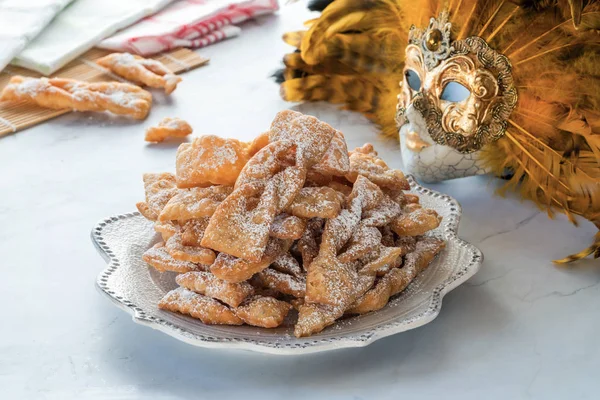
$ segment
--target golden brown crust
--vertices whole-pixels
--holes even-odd
[[[210,217],[215,211],[217,207],[234,189],[230,186],[211,186],[209,187],[200,187],[188,189],[180,189],[168,202],[162,210],[159,216],[159,221],[165,221],[174,220],[183,221],[205,217]]]
[[[177,284],[190,290],[219,300],[225,303],[231,307],[236,307],[241,304],[243,300],[254,293],[253,287],[247,282],[232,283],[219,279],[209,272],[198,271],[194,271],[178,275],[176,279]]]
[[[409,213],[404,213],[391,222],[391,227],[399,236],[420,236],[433,229],[437,228],[441,222],[441,218],[434,210],[419,208],[414,211]]]
[[[209,297],[198,294],[184,288],[180,287],[169,292],[159,301],[158,306],[161,309],[188,315],[198,319],[207,324],[242,325],[243,321],[230,309],[218,301]]]
[[[185,261],[206,265],[210,265],[215,261],[216,255],[214,251],[203,247],[187,246],[183,245],[181,237],[181,233],[177,232],[168,239],[165,246],[170,255],[176,260]]]
[[[267,268],[257,274],[257,277],[263,287],[275,290],[283,294],[290,295],[299,298],[304,298],[306,291],[306,280],[280,272],[274,269]]]
[[[257,296],[247,300],[235,310],[236,315],[249,325],[267,328],[274,328],[281,325],[288,313],[293,308],[290,304],[286,302],[278,300],[272,297]]]
[[[146,204],[138,203],[138,209],[144,216],[148,215],[151,220],[156,220],[155,214],[157,217],[164,207],[172,197],[176,195],[177,191],[175,183],[175,177],[169,173],[147,173],[143,175],[144,188],[145,190]]]
[[[345,176],[349,181],[354,182],[358,175],[363,175],[374,183],[383,188],[408,190],[410,187],[404,175],[400,170],[390,169],[387,165],[378,155],[371,144],[365,144],[362,148],[357,148],[351,152],[349,157],[350,163],[350,172]]]
[[[335,190],[329,187],[306,187],[301,189],[290,206],[286,209],[288,213],[301,218],[313,218],[317,217],[324,218],[333,218],[339,214],[344,198]]]
[[[32,78],[20,76],[13,76],[0,95],[0,101],[20,102],[25,101],[45,108],[58,109],[70,109],[78,111],[87,111],[102,112],[109,111],[114,114],[130,116],[135,119],[145,119],[152,105],[152,97],[150,93],[134,85],[117,82],[101,82],[93,83],[61,78]]]
[[[182,244],[186,246],[190,246],[201,247],[201,242],[203,238],[205,230],[208,225],[209,217],[193,219],[187,221],[182,225],[181,230],[181,240]]]
[[[172,257],[164,246],[164,243],[158,243],[149,249],[143,254],[142,259],[147,263],[156,269],[161,272],[170,271],[179,273],[183,273],[200,269],[200,266],[191,262],[177,260]]]
[[[140,56],[127,53],[112,53],[95,61],[96,63],[108,69],[112,72],[128,80],[154,88],[164,88],[166,94],[172,93],[182,79],[176,75],[158,60],[150,59],[146,59]]]
[[[286,253],[291,245],[291,241],[282,240],[273,238],[269,241],[263,256],[261,260],[257,262],[250,261],[232,256],[225,253],[220,253],[210,268],[212,273],[219,278],[231,282],[241,282],[246,280],[256,273],[265,269],[278,257],[282,254]]]
[[[179,232],[179,226],[172,223],[173,222],[167,221],[169,222],[155,222],[154,226],[154,230],[159,233],[160,233],[164,242],[165,242],[176,233]]]
[[[347,312],[353,314],[361,314],[380,309],[384,307],[388,302],[390,297],[399,293],[405,289],[415,277],[427,267],[438,253],[445,247],[445,243],[441,240],[433,238],[424,238],[416,244],[414,252],[407,254],[405,263],[402,268],[395,268],[391,270],[377,282],[374,288],[370,290],[357,300]]]
[[[180,188],[203,187],[219,185],[233,186],[243,168],[251,157],[248,151],[248,144],[235,139],[225,139],[212,135],[205,135],[194,139],[191,143],[184,143],[179,146],[176,157],[177,185]]]
[[[193,130],[191,126],[184,120],[177,118],[171,118],[167,117],[160,121],[157,126],[150,127],[146,130],[145,137],[145,141],[152,142],[161,142],[168,138],[168,137],[183,138],[191,134]]]
[[[306,228],[306,221],[298,217],[285,214],[280,214],[274,219],[270,229],[270,236],[274,238],[296,240],[302,236]]]

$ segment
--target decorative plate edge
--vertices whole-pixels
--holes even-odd
[[[103,240],[102,231],[105,226],[116,221],[141,215],[139,212],[126,213],[106,218],[98,222],[91,231],[91,240],[108,265],[98,276],[95,283],[96,288],[120,308],[130,314],[134,322],[163,332],[168,335],[198,347],[239,349],[279,355],[294,355],[314,353],[336,349],[364,347],[379,339],[422,326],[434,320],[440,314],[443,297],[478,272],[483,262],[483,254],[477,247],[459,238],[457,232],[461,217],[461,207],[457,200],[448,195],[421,186],[411,175],[407,175],[411,188],[421,194],[447,201],[450,206],[450,215],[443,222],[444,239],[455,242],[456,244],[469,250],[473,255],[469,263],[435,288],[431,296],[428,308],[421,313],[407,320],[392,322],[375,327],[356,338],[339,337],[310,340],[294,343],[282,343],[262,342],[250,339],[228,338],[221,338],[196,334],[162,319],[149,315],[140,307],[112,291],[107,284],[109,276],[120,267],[120,262],[107,244]]]

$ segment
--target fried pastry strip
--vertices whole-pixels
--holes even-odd
[[[411,212],[402,214],[392,221],[391,226],[392,230],[400,236],[420,236],[433,229],[437,228],[441,222],[441,218],[436,211],[429,209],[418,208]]]
[[[374,183],[383,188],[408,190],[410,187],[404,175],[400,170],[390,169],[387,165],[378,155],[371,144],[365,144],[365,145],[352,151],[349,156],[350,164],[350,172],[345,176],[349,181],[354,182],[359,174],[366,177]]]
[[[141,214],[148,219],[155,221],[168,201],[177,193],[175,182],[175,177],[169,173],[145,173],[143,177],[146,201],[145,202],[141,202],[136,205]]]
[[[272,297],[262,296],[255,296],[255,297],[247,299],[243,304],[235,309],[236,316],[242,319],[246,324],[259,327],[268,328],[274,328],[281,325],[288,313],[293,308],[290,304],[286,302],[278,300]]]
[[[243,325],[243,321],[230,309],[225,305],[214,299],[180,287],[169,292],[159,301],[158,306],[161,309],[188,315],[198,319],[207,324]]]
[[[336,131],[322,159],[312,167],[314,171],[326,176],[345,176],[350,171],[350,165],[347,146],[345,139],[342,133],[338,131]]]
[[[101,112],[108,111],[118,115],[126,115],[136,119],[145,119],[152,105],[152,97],[150,93],[134,85],[117,82],[103,82],[93,83],[61,78],[32,78],[20,76],[13,76],[3,90],[0,96],[0,101],[20,102],[25,101],[45,108],[58,109],[71,109],[77,111],[88,111]]]
[[[348,198],[347,208],[341,211],[337,217],[326,222],[318,255],[312,262],[307,273],[305,304],[299,308],[299,318],[295,330],[295,335],[299,337],[318,332],[344,314],[345,310],[372,285],[375,279],[374,275],[360,275],[357,271],[357,266],[355,262],[343,263],[338,259],[337,253],[352,236],[359,224],[363,210],[371,209],[377,206],[384,195],[379,188],[363,176],[358,176],[354,184],[353,190]]]
[[[316,217],[325,218],[333,218],[337,216],[341,210],[344,199],[337,191],[329,187],[303,187],[293,201],[291,205],[287,208],[287,212],[301,218],[312,218]]]
[[[165,246],[170,255],[176,260],[185,261],[206,265],[211,265],[214,261],[216,257],[215,251],[202,247],[187,246],[183,245],[180,233],[176,233],[168,239]]]
[[[276,216],[270,228],[270,236],[280,239],[286,239],[295,240],[301,238],[306,228],[306,221],[298,217],[285,214],[281,214]]]
[[[254,293],[254,289],[248,282],[231,283],[218,278],[209,272],[195,271],[177,275],[176,280],[177,284],[190,290],[219,300],[232,307],[236,307],[241,304],[243,300]]]
[[[203,238],[205,230],[208,225],[209,217],[203,217],[205,218],[192,219],[187,221],[182,225],[181,230],[181,241],[184,246],[190,246],[201,247],[201,242]]]
[[[219,278],[233,283],[245,281],[251,277],[256,273],[266,269],[275,259],[289,250],[292,242],[288,240],[283,240],[272,238],[269,241],[263,256],[259,262],[252,262],[247,260],[235,257],[225,253],[220,253],[210,268],[211,272]]]
[[[190,262],[177,260],[172,257],[164,246],[164,243],[158,243],[149,249],[143,254],[142,259],[160,272],[171,271],[179,273],[183,273],[201,269],[200,265]]]
[[[205,217],[210,217],[215,211],[217,207],[234,189],[230,186],[211,186],[209,187],[200,187],[188,189],[180,189],[168,202],[162,210],[159,216],[159,221],[165,221],[174,220],[183,221]]]
[[[287,129],[276,132],[271,130],[270,139],[272,143],[262,149],[245,165],[236,182],[234,192],[224,201],[219,206],[211,219],[203,240],[203,245],[228,254],[256,262],[260,260],[267,244],[270,226],[276,216],[290,205],[304,184],[307,169],[321,158],[327,149],[335,130],[328,125],[319,121],[315,117],[303,116],[293,120]],[[295,165],[289,166],[280,171],[282,159],[295,149]],[[256,209],[250,211],[243,209],[249,197],[259,197],[260,201]],[[243,245],[237,239],[241,234],[245,239]]]
[[[191,143],[184,143],[179,146],[176,157],[176,166],[177,186],[181,188],[204,187],[215,185],[222,185],[233,186],[242,170],[252,155],[250,151],[251,145],[235,139],[226,139],[211,135],[205,135],[194,139]]]
[[[446,246],[442,240],[434,238],[424,238],[417,242],[414,252],[407,254],[405,262],[402,268],[394,268],[378,281],[374,287],[357,300],[348,313],[357,314],[361,314],[383,308],[388,302],[390,297],[399,293],[405,289],[415,277],[427,267],[438,253]]]
[[[267,268],[257,274],[257,277],[263,287],[276,290],[280,293],[293,296],[297,298],[304,298],[306,290],[306,280],[283,273],[271,268]]]
[[[179,226],[176,225],[169,221],[170,222],[155,222],[154,226],[154,230],[159,233],[160,233],[162,237],[165,242],[176,233],[179,231]]]
[[[224,201],[219,205],[210,220],[202,241],[203,246],[225,253],[234,258],[238,257],[253,262],[259,262],[262,258],[269,238],[270,226],[277,212],[276,205],[272,199],[275,195],[275,188],[271,186],[267,192],[263,192],[264,184],[260,182],[251,182],[237,189]],[[258,204],[252,209],[249,201],[254,198],[259,199]]]
[[[283,273],[291,275],[297,278],[303,278],[304,280],[305,275],[302,270],[297,260],[289,253],[284,253],[275,259],[271,267],[276,270]]]
[[[152,59],[146,59],[140,56],[127,53],[113,53],[96,60],[96,63],[108,69],[112,72],[130,81],[142,84],[155,88],[164,88],[166,94],[172,93],[182,79],[176,75],[163,64],[159,61]]]

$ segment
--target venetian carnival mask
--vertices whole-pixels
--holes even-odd
[[[513,83],[510,63],[506,57],[489,47],[483,39],[474,36],[461,40],[451,40],[451,24],[446,13],[442,13],[437,19],[431,18],[429,26],[424,30],[412,27],[409,34],[409,43],[405,51],[404,79],[400,82],[401,92],[398,96],[397,118],[403,161],[407,171],[426,183],[486,173],[478,155],[481,148],[503,136],[508,124],[507,120],[517,102],[517,93]]]

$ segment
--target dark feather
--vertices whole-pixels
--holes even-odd
[[[310,0],[307,7],[310,11],[317,11],[322,12],[328,5],[334,1],[335,0]]]
[[[285,69],[283,68],[276,70],[271,76],[275,81],[278,84],[282,84],[285,80],[284,75]]]

